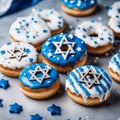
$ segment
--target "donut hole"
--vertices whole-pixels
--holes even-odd
[[[91,37],[98,37],[98,34],[96,33],[92,33],[88,35]]]
[[[68,46],[64,44],[63,44],[60,49],[63,51],[67,51],[68,50]]]

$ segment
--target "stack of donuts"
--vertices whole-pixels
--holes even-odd
[[[118,82],[120,82],[120,53],[118,53],[111,58],[109,65],[109,70],[110,76],[100,67],[92,65],[86,65],[87,59],[89,59],[88,54],[93,55],[102,55],[106,53],[112,49],[114,42],[114,36],[120,37],[120,2],[116,2],[109,8],[108,15],[110,18],[108,26],[101,23],[93,20],[85,21],[77,25],[73,34],[68,33],[64,33],[66,26],[64,19],[60,14],[60,13],[53,9],[38,9],[40,10],[33,9],[31,13],[26,17],[20,17],[15,20],[11,26],[9,31],[10,37],[11,42],[8,42],[0,48],[0,71],[4,74],[11,77],[19,77],[19,85],[22,92],[27,96],[33,99],[46,99],[56,94],[60,87],[60,80],[59,73],[67,74],[65,85],[66,90],[71,99],[80,104],[87,106],[93,106],[98,105],[106,101],[109,97],[111,92],[112,86],[112,81],[111,77]],[[97,5],[97,0],[61,0],[61,8],[68,14],[74,16],[87,16],[93,14],[96,9]]]

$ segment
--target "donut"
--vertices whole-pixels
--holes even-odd
[[[38,9],[40,10],[33,9],[32,12],[31,16],[35,16],[39,17],[39,18],[44,20],[50,29],[51,30],[51,34],[53,35],[63,32],[63,31],[65,28],[65,24],[63,18],[58,11],[57,11],[53,9]]]
[[[103,25],[99,22],[93,21],[86,21],[78,25],[77,26],[75,31],[75,35],[79,38],[83,40],[86,44],[88,49],[88,53],[97,54],[103,54],[107,52],[112,48],[114,41],[114,36],[112,30],[110,30],[107,26]]]
[[[58,72],[53,68],[47,65],[43,64],[32,64],[28,66],[21,71],[19,78],[19,83],[20,89],[26,96],[31,98],[34,99],[46,99],[54,95],[58,90],[60,86],[60,81]]]
[[[8,76],[14,77],[18,77],[20,73],[23,68],[30,64],[35,63],[38,61],[38,53],[37,53],[35,48],[31,45],[27,43],[23,42],[7,42],[7,43],[3,45],[0,49],[0,71],[4,74]]]
[[[70,15],[75,16],[87,16],[91,14],[95,11],[97,3],[97,0],[61,0],[61,7],[63,11]]]
[[[108,22],[108,26],[114,31],[115,36],[120,38],[120,2],[114,2],[114,4],[110,6],[109,5],[108,15],[110,18]]]
[[[113,55],[109,62],[109,71],[110,75],[115,81],[120,82],[120,53],[116,53],[118,54]]]
[[[41,48],[42,43],[48,38],[51,36],[50,30],[46,24],[43,20],[37,17],[27,16],[29,17],[24,17],[16,18],[18,19],[14,21],[10,28],[9,32],[10,36],[10,40],[14,42],[26,42],[32,44],[37,50]]]
[[[85,64],[85,63],[87,59],[87,51],[85,43],[80,39],[71,34],[68,34],[62,33],[51,37],[42,45],[40,57],[43,63],[45,63],[55,68],[57,71],[65,73],[66,72],[68,72],[73,69],[73,68],[78,66],[81,65]]]
[[[80,66],[71,71],[66,78],[66,82],[65,83],[66,89],[70,98],[74,101],[82,105],[89,106],[93,106],[98,105],[102,103],[107,100],[110,95],[111,90],[112,86],[112,82],[110,77],[109,76],[102,68],[95,66],[89,65],[85,65],[87,66]]]

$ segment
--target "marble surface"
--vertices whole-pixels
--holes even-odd
[[[76,103],[69,98],[66,91],[65,90],[65,80],[66,74],[60,74],[61,84],[61,85],[60,89],[56,95],[49,99],[45,100],[33,100],[23,95],[20,90],[18,84],[18,79],[5,76],[2,77],[8,80],[9,80],[10,86],[7,90],[1,89],[0,90],[0,99],[3,99],[3,107],[0,107],[0,120],[29,120],[31,114],[32,115],[37,114],[37,113],[45,119],[43,120],[78,120],[82,117],[83,120],[119,120],[120,118],[120,84],[117,83],[113,81],[113,84],[112,93],[108,101],[102,105],[94,107],[88,107],[82,106]],[[61,10],[60,5],[60,0],[43,0],[38,4],[30,8],[5,17],[0,19],[0,46],[1,46],[7,41],[9,41],[9,30],[10,26],[14,20],[18,17],[22,16],[26,16],[30,14],[31,10],[34,8],[43,8],[41,9],[48,8],[53,8],[57,10],[61,13],[65,20],[68,26],[67,27],[65,31],[65,32],[69,33],[73,33],[76,26],[78,24],[83,21],[88,20],[93,20],[99,21],[105,24],[107,24],[108,20],[107,13],[107,7],[112,4],[114,0],[98,0],[98,4],[97,9],[93,15],[86,17],[73,17],[68,15]],[[99,66],[105,69],[106,72],[108,72],[108,66],[109,60],[113,54],[117,53],[119,51],[120,47],[120,39],[115,39],[115,44],[112,50],[104,55],[100,56],[96,56],[90,55],[88,57],[87,63],[85,64],[90,64]],[[60,116],[51,116],[49,112],[47,111],[47,107],[52,106],[50,105],[55,104],[61,107],[62,111]],[[16,102],[23,106],[23,111],[19,114],[10,114],[9,111],[9,105],[14,103]]]

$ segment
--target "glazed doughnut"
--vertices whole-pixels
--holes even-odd
[[[112,31],[106,26],[101,24],[101,23],[93,21],[86,21],[78,25],[77,26],[75,31],[75,35],[79,38],[83,40],[86,44],[88,49],[88,53],[97,54],[103,54],[110,50],[112,48],[114,41],[114,36]]]
[[[112,57],[110,61],[109,62],[109,72],[111,76],[115,81],[120,82],[120,53],[118,53],[113,56]]]
[[[108,15],[110,18],[108,24],[108,25],[114,32],[115,36],[120,38],[120,2],[114,2],[114,4],[109,7]]]
[[[86,16],[91,14],[95,11],[97,3],[97,0],[61,0],[61,7],[63,10],[64,11],[68,14],[72,15],[73,16]]]
[[[16,20],[13,23],[10,28],[9,32],[11,41],[17,42],[21,41],[19,42],[26,42],[32,44],[37,50],[41,48],[42,43],[49,37],[51,36],[50,30],[46,24],[43,20],[37,17],[33,17],[29,16],[30,17],[21,17]]]
[[[60,14],[60,13],[53,9],[41,9],[37,10],[33,9],[32,12],[31,16],[37,16],[45,21],[49,28],[50,28],[51,32],[52,36],[53,35],[63,32],[63,31],[65,28],[65,24],[63,18]]]
[[[42,62],[54,67],[55,68],[60,72],[67,72],[73,69],[73,68],[78,66],[81,65],[85,64],[85,63],[87,59],[87,51],[85,43],[80,39],[71,34],[67,34],[61,33],[62,34],[58,34],[54,36],[53,36],[50,38],[42,45],[40,59],[41,57]]]
[[[102,103],[107,100],[110,95],[111,90],[112,86],[112,82],[111,79],[105,71],[101,68],[95,66],[87,65],[85,66],[80,66],[71,71],[69,74],[66,78],[66,84],[65,82],[67,92],[71,99],[72,99],[76,102],[82,105],[89,106],[93,106],[98,105]]]
[[[30,64],[35,63],[38,61],[38,53],[37,53],[35,48],[31,45],[27,43],[23,42],[8,42],[0,48],[0,71],[6,75],[9,76],[14,77],[18,77],[20,73],[23,68]]]
[[[32,65],[25,67],[27,68],[24,68],[20,74],[19,79],[20,80],[19,83],[20,88],[23,93],[27,96],[33,99],[45,99],[50,97],[54,95],[58,90],[60,86],[60,81],[58,72],[53,68],[47,65],[43,64],[30,64]]]

